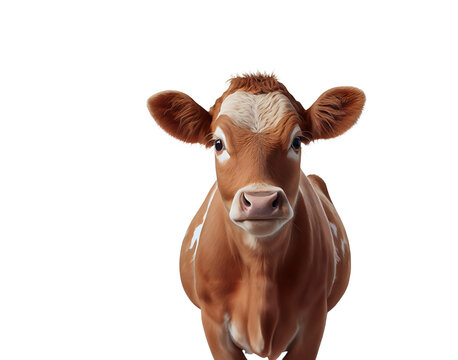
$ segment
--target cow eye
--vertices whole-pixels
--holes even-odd
[[[215,148],[215,150],[219,152],[219,151],[223,150],[224,146],[222,141],[221,139],[217,139],[214,144]]]
[[[301,139],[298,135],[297,137],[295,137],[293,141],[291,146],[292,146],[293,149],[297,151],[298,150],[300,149],[301,145]]]

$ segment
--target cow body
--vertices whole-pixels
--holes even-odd
[[[317,329],[311,352],[317,352],[326,318],[326,314],[342,296],[347,286],[350,273],[350,252],[345,229],[330,199],[323,181],[316,176],[305,176],[302,172],[299,196],[294,217],[275,238],[268,240],[248,253],[245,246],[239,244],[247,240],[243,230],[237,228],[222,209],[223,205],[215,183],[190,225],[182,245],[180,267],[183,286],[190,300],[204,312],[210,323],[217,328],[218,337],[226,338],[227,350],[235,358],[242,358],[241,349],[275,360],[283,351],[289,350],[291,359],[296,344],[304,341],[308,329]],[[220,347],[225,341],[215,340],[215,352],[225,352]]]
[[[350,272],[350,252],[346,232],[330,198],[324,181],[316,175],[305,176],[300,168],[301,142],[306,144],[313,140],[338,136],[354,124],[361,113],[365,98],[360,90],[348,87],[334,88],[325,93],[307,110],[289,94],[284,86],[271,76],[251,75],[232,79],[230,87],[208,112],[186,95],[178,92],[163,92],[149,98],[148,106],[154,118],[171,135],[188,142],[195,142],[214,147],[217,179],[190,225],[182,245],[180,261],[180,271],[183,287],[190,300],[201,310],[204,329],[214,359],[245,359],[244,352],[251,353],[274,360],[284,351],[288,352],[285,359],[315,359],[324,330],[327,313],[341,298],[348,284]]]

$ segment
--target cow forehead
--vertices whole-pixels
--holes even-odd
[[[255,94],[243,91],[236,91],[226,97],[222,103],[218,116],[223,115],[229,116],[237,126],[251,130],[253,132],[258,133],[270,128],[276,127],[282,118],[287,114],[296,111],[287,96],[278,91],[262,94]]]

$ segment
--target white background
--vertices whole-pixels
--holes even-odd
[[[170,89],[186,92],[206,109],[225,91],[229,76],[254,71],[274,72],[296,98],[307,108],[322,92],[334,86],[349,85],[364,89],[368,101],[358,124],[340,138],[318,142],[303,148],[302,169],[307,173],[316,173],[324,178],[349,234],[353,258],[352,278],[345,297],[330,314],[318,359],[458,359],[457,224],[456,156],[457,106],[457,20],[453,2],[338,1],[334,2],[200,1],[121,2],[1,1],[0,10],[0,359],[211,359],[198,312],[182,290],[178,270],[179,251],[185,230],[215,178],[212,150],[175,141],[158,127],[146,110],[146,99],[155,92]]]

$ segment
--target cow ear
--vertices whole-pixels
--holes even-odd
[[[322,94],[310,108],[306,112],[306,131],[311,134],[312,140],[333,138],[342,134],[354,125],[362,112],[365,101],[365,94],[360,90],[353,87],[337,87],[329,90]]]
[[[190,97],[183,93],[175,91],[165,91],[156,94],[150,97],[147,102],[148,109],[155,120],[165,131],[174,137],[185,142],[192,143],[200,143],[208,146],[208,140],[210,133],[210,125],[212,120],[211,115]]]

